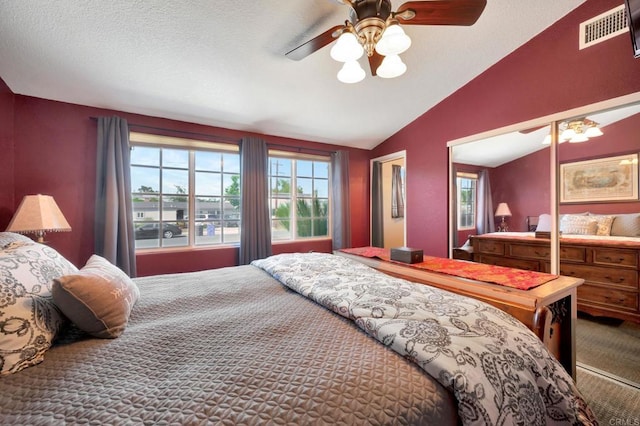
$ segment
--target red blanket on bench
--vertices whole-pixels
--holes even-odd
[[[555,275],[538,272],[472,262],[423,255],[423,262],[411,264],[390,260],[390,250],[376,247],[363,247],[358,248],[340,249],[345,253],[372,258],[377,258],[409,267],[471,279],[505,286],[522,290],[527,290],[539,286],[558,277]]]

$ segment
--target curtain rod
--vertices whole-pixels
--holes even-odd
[[[277,147],[286,148],[289,150],[296,150],[299,152],[306,151],[327,154],[333,154],[337,152],[338,151],[325,150],[310,148],[300,147],[290,146],[292,145],[276,144],[267,142],[267,146],[270,147]]]
[[[234,138],[210,134],[195,132],[165,128],[153,126],[132,123],[128,123],[129,127],[133,127],[149,129],[170,132],[189,135],[196,136],[205,136],[211,138],[228,142],[240,143],[241,140],[238,138]],[[90,119],[97,121],[98,117],[91,116]]]
[[[229,142],[240,143],[242,139],[219,136],[211,134],[209,134],[164,128],[132,123],[128,123],[130,127],[144,128],[163,131],[179,133],[200,136],[205,136]],[[327,154],[333,154],[338,151],[316,149],[312,148],[297,147],[281,144],[275,144],[267,142],[267,145],[271,147],[278,147],[297,150],[299,152],[306,151]],[[90,119],[97,121],[98,117],[91,116]]]

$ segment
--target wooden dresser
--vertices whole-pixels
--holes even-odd
[[[640,323],[640,245],[618,243],[610,240],[585,240],[571,239],[562,237],[560,243],[560,275],[582,278],[586,281],[577,289],[577,302],[578,310],[597,316],[604,316],[634,321]],[[474,255],[474,261],[484,263],[544,272],[550,272],[550,240],[541,238],[502,236],[497,233],[471,237]]]

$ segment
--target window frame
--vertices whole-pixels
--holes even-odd
[[[456,210],[457,230],[462,231],[476,229],[477,213],[477,195],[478,179],[479,177],[477,173],[463,172],[456,172]],[[469,203],[462,203],[462,193],[463,189],[461,183],[462,179],[474,182],[472,190],[473,192],[473,199],[472,218],[471,225],[466,226],[461,224],[462,216],[468,216],[468,213],[462,211],[463,207],[469,206]],[[465,189],[469,189],[467,186]]]
[[[143,147],[165,149],[183,150],[187,151],[188,160],[187,171],[188,175],[187,202],[187,219],[163,220],[163,206],[165,194],[162,190],[162,175],[164,169],[171,170],[172,166],[164,167],[161,162],[156,166],[148,166],[158,169],[160,174],[158,197],[159,219],[148,222],[157,223],[159,227],[164,223],[172,223],[182,222],[187,224],[188,241],[186,245],[163,245],[163,239],[159,235],[157,239],[158,245],[150,247],[135,247],[136,252],[154,251],[185,250],[204,248],[211,249],[221,247],[238,246],[240,239],[240,207],[238,207],[238,236],[232,241],[224,241],[224,232],[220,237],[220,242],[206,243],[196,241],[197,234],[196,225],[201,222],[196,218],[201,212],[196,210],[197,199],[196,188],[196,152],[213,152],[223,154],[237,154],[238,172],[225,172],[222,157],[220,175],[222,190],[220,197],[221,224],[225,224],[224,200],[229,196],[224,193],[224,175],[237,175],[240,185],[241,174],[239,168],[240,161],[238,144],[191,139],[137,132],[130,132],[130,147]],[[143,223],[145,218],[139,218],[137,213],[134,209],[133,215],[134,230],[136,224]],[[137,193],[131,187],[130,192],[132,198]],[[237,196],[239,202],[241,199],[240,189]],[[131,167],[139,167],[140,165],[131,164]]]
[[[331,160],[330,156],[318,155],[277,150],[270,149],[268,154],[269,168],[267,178],[269,182],[269,194],[270,220],[272,232],[272,244],[297,242],[315,240],[324,240],[332,238],[332,197],[331,190],[332,186],[331,165]],[[288,219],[279,219],[289,221],[290,225],[288,238],[274,238],[273,234],[275,217],[273,206],[279,203],[273,201],[281,201],[288,198],[284,197],[273,197],[272,179],[282,175],[273,175],[271,172],[271,160],[279,158],[291,161],[291,175],[286,178],[291,179],[290,188],[290,193],[288,199],[291,205],[296,205],[299,199],[311,200],[312,206],[315,199],[326,200],[326,223],[327,231],[326,235],[298,236],[298,216],[293,217],[295,212],[290,210],[290,214]],[[315,179],[327,181],[327,197],[306,196],[300,197],[296,190],[298,178],[305,179],[312,179],[312,183]],[[327,177],[316,177],[314,172],[312,176],[297,176],[297,171],[298,161],[303,161],[322,162],[327,164]],[[325,219],[325,217],[314,217],[312,207],[312,215],[309,220],[312,222],[312,228],[314,220]]]

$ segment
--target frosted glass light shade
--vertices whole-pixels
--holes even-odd
[[[339,62],[345,62],[355,61],[363,55],[364,49],[353,33],[348,31],[341,34],[337,41],[330,51],[330,56],[335,60]]]
[[[397,23],[386,28],[377,44],[375,48],[376,52],[384,56],[397,55],[407,50],[411,45],[411,40]]]
[[[344,83],[356,83],[362,81],[365,77],[366,73],[365,72],[357,61],[355,60],[351,61],[345,62],[343,66],[337,75],[338,80]]]
[[[568,141],[571,143],[576,143],[585,142],[589,140],[589,138],[583,133],[577,133]]]
[[[595,127],[589,127],[585,132],[585,136],[590,137],[588,138],[601,136],[604,134],[603,133],[599,128],[594,126]]]
[[[401,58],[397,55],[389,55],[384,58],[381,64],[378,68],[376,72],[377,76],[384,78],[394,78],[399,76],[405,73],[407,69],[406,65],[402,62]]]
[[[571,140],[574,136],[575,138],[576,133],[573,129],[569,128],[561,132],[560,139],[565,141],[567,140]]]

